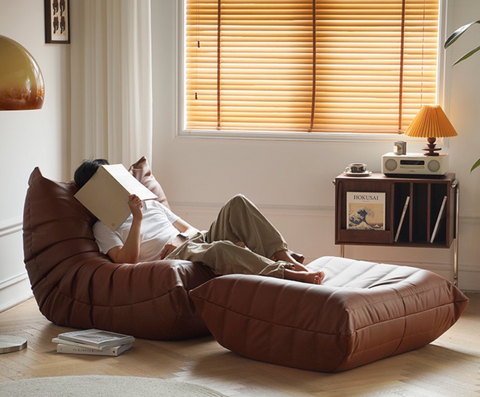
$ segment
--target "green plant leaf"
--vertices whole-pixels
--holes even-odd
[[[473,165],[471,168],[470,172],[471,172],[476,169],[476,168],[480,166],[480,159],[478,159]]]
[[[478,51],[480,50],[480,46],[476,48],[467,53],[456,61],[452,66],[454,66],[459,63],[468,58]]]
[[[461,27],[454,31],[447,39],[444,44],[444,48],[446,49],[447,48],[457,40],[458,40],[465,31],[473,25],[479,23],[480,23],[480,19],[476,21],[472,22]]]

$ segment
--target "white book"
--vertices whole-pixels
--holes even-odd
[[[102,165],[87,183],[75,194],[75,198],[81,202],[85,207],[103,223],[112,230],[117,229],[126,219],[131,213],[128,201],[130,195],[135,194],[142,200],[146,200],[157,199],[156,195],[143,185],[121,164],[114,164],[112,165]]]
[[[440,222],[441,219],[444,211],[447,199],[447,196],[444,196],[437,218],[435,225],[430,241],[432,244],[436,236]]]
[[[132,336],[106,331],[94,329],[85,330],[62,333],[58,335],[58,340],[65,340],[78,343],[89,346],[99,348],[112,347],[134,342],[135,338]]]
[[[67,345],[81,347],[87,347],[91,349],[95,349],[100,351],[104,349],[105,349],[105,347],[103,348],[91,345],[88,345],[76,342],[71,341],[64,339],[57,338],[53,338],[52,341],[53,342],[58,344],[62,344]]]
[[[57,353],[70,354],[98,355],[103,356],[117,356],[128,350],[132,347],[132,343],[128,343],[119,346],[109,347],[102,350],[86,347],[77,346],[66,344],[57,344]]]
[[[407,196],[406,199],[402,212],[401,217],[399,223],[394,241],[397,242],[398,240],[401,229],[409,203],[410,199],[410,196]]]

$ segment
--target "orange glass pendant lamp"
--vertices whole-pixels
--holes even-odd
[[[38,64],[32,55],[21,45],[17,42],[0,34],[0,110],[26,110],[41,109],[43,105],[45,87],[42,73]]]
[[[436,148],[435,145],[436,138],[443,137],[452,137],[458,135],[456,131],[441,107],[438,105],[424,105],[409,126],[405,132],[407,136],[427,138],[428,144],[423,150],[426,151],[425,155],[432,156],[438,155],[437,151],[441,150],[441,148]]]
[[[42,73],[39,66],[33,56],[21,45],[15,41],[0,34],[0,111],[5,110],[28,110],[41,109],[44,101],[44,81]],[[0,335],[0,354],[23,350],[27,345],[27,339],[11,335]]]

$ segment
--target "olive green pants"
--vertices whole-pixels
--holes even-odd
[[[278,251],[287,249],[287,244],[279,232],[265,217],[252,202],[242,195],[237,195],[227,202],[220,211],[217,218],[212,224],[209,230],[200,232],[173,251],[167,258],[188,260],[194,262],[201,262],[212,269],[217,275],[234,274],[254,274],[284,278],[284,268],[294,268],[291,263],[269,259]]]

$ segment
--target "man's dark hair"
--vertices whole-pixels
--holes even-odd
[[[79,166],[75,172],[74,177],[75,184],[80,188],[84,186],[88,181],[96,172],[101,165],[107,165],[110,163],[104,159],[96,159],[94,160],[84,160],[82,164]]]

